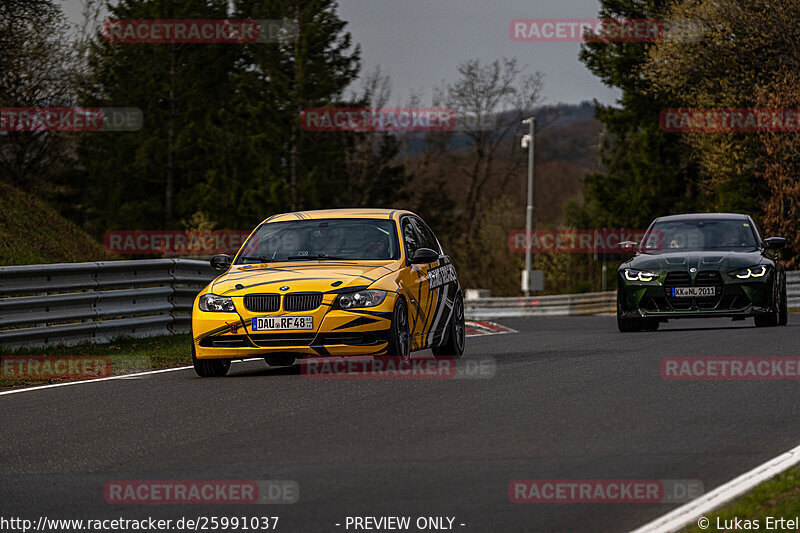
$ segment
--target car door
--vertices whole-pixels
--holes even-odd
[[[455,271],[449,257],[444,254],[440,244],[434,233],[426,223],[418,218],[414,218],[414,224],[420,237],[420,246],[434,250],[439,254],[439,260],[426,266],[427,287],[427,299],[424,304],[427,311],[426,338],[426,346],[439,345],[446,326],[450,319],[457,292],[459,288]]]
[[[411,264],[411,259],[416,251],[422,247],[420,236],[410,216],[404,216],[400,222],[402,240],[406,257],[405,265],[398,279],[401,289],[406,297],[408,305],[409,328],[411,336],[411,351],[426,348],[426,327],[429,321],[425,303],[429,300],[427,281],[427,272],[430,265],[417,265]]]

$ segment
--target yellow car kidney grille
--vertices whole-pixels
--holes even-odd
[[[244,297],[244,304],[246,309],[252,312],[275,312],[279,310],[279,306],[280,296],[277,294],[251,294]]]
[[[284,310],[292,312],[301,311],[309,311],[318,308],[322,302],[322,293],[296,293],[294,294],[287,294],[284,298]]]

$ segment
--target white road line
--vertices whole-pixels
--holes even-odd
[[[0,392],[0,396],[19,393],[59,387],[90,383],[133,378],[146,375],[183,370],[192,369],[194,366],[184,366],[143,372],[131,374],[124,374],[108,377],[74,381],[24,388]]]
[[[766,462],[730,481],[708,493],[636,529],[631,533],[672,532],[677,531],[691,523],[695,522],[702,516],[709,513],[743,494],[759,484],[775,476],[800,463],[800,445]]]

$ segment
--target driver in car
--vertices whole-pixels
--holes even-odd
[[[309,248],[313,254],[332,256],[340,254],[344,244],[344,231],[339,228],[320,228],[313,231],[309,239]]]
[[[362,242],[362,255],[361,259],[389,259],[388,248],[388,236],[378,231],[368,232],[363,241]]]

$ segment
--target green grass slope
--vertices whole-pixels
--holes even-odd
[[[106,252],[102,244],[94,239],[73,223],[65,219],[54,209],[38,198],[10,185],[0,182],[0,265],[16,265],[107,260],[116,258]]]

